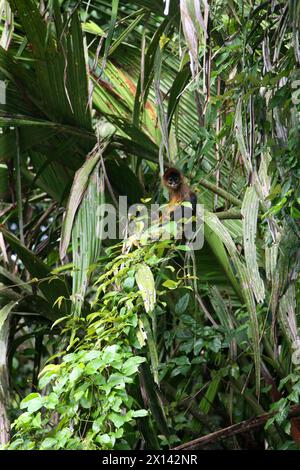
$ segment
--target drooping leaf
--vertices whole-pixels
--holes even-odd
[[[62,229],[60,248],[60,256],[62,260],[65,257],[71,235],[74,219],[80,203],[87,188],[89,179],[92,172],[96,165],[99,161],[107,143],[100,146],[97,145],[87,158],[87,159],[83,166],[76,172],[70,194],[69,200],[65,214]]]
[[[259,201],[257,194],[254,187],[250,187],[246,190],[241,211],[243,218],[243,235],[244,243],[245,259],[249,276],[249,280],[256,298],[257,302],[261,303],[264,301],[265,293],[264,284],[260,276],[257,260],[256,237],[258,215]]]
[[[156,302],[156,293],[155,284],[152,272],[150,268],[146,264],[141,264],[138,269],[136,273],[136,281],[142,296],[144,303],[145,310],[148,314],[154,309]]]

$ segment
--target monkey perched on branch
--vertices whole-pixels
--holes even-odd
[[[184,181],[183,176],[180,171],[175,168],[168,168],[165,172],[163,176],[163,185],[168,189],[169,195],[168,212],[170,214],[175,211],[176,207],[185,202],[190,202],[192,207],[192,212],[194,216],[196,212],[197,197],[195,193],[191,191],[189,187]]]
[[[162,219],[164,222],[175,221],[177,226],[176,233],[177,233],[176,238],[184,242],[189,241],[194,237],[195,232],[196,214],[197,198],[195,193],[191,191],[190,187],[185,183],[184,178],[180,171],[173,167],[166,170],[163,176],[162,183],[168,189],[169,197],[169,201],[166,207],[165,206]]]

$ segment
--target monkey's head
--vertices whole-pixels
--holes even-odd
[[[172,190],[177,190],[181,184],[183,180],[182,174],[175,168],[168,168],[165,172],[163,176],[163,181],[167,188],[171,189]]]

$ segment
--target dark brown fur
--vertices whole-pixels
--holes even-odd
[[[197,200],[196,193],[192,192],[188,185],[184,181],[183,176],[180,171],[175,168],[168,168],[165,172],[163,176],[163,182],[164,186],[168,189],[169,195],[169,211],[173,212],[178,205],[183,202],[191,202],[193,210],[193,213],[195,213]]]

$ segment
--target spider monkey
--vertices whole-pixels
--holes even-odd
[[[173,213],[178,205],[183,202],[190,202],[192,206],[192,215],[195,215],[196,211],[197,198],[195,193],[191,191],[189,187],[184,181],[183,176],[180,171],[175,168],[168,168],[165,172],[163,176],[163,185],[167,188],[169,193],[169,197],[168,210],[170,214]]]

